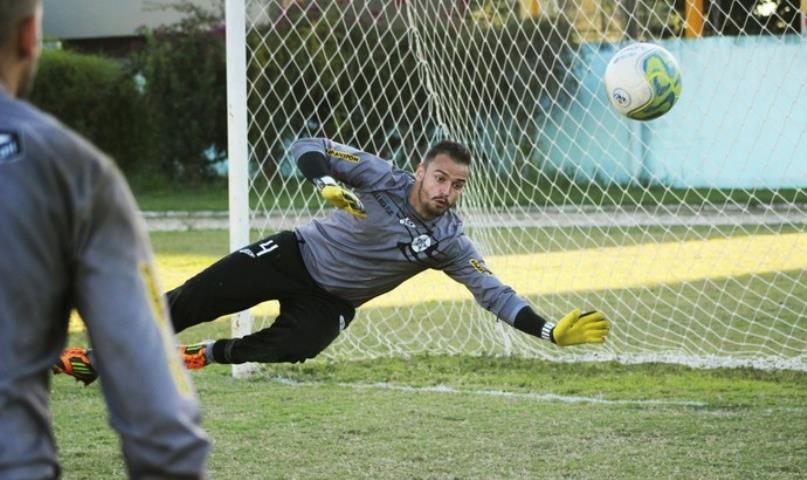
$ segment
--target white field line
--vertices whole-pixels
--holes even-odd
[[[398,391],[415,394],[420,393],[459,394],[478,396],[500,397],[547,402],[576,403],[587,403],[607,405],[671,406],[696,407],[704,407],[708,405],[706,401],[692,400],[612,400],[595,397],[575,396],[535,392],[514,392],[499,390],[469,389],[460,389],[446,385],[427,386],[421,387],[391,384],[386,382],[370,383],[340,383],[332,384],[340,387],[358,390],[379,390]],[[283,377],[271,377],[272,381],[289,386],[312,387],[318,387],[330,385],[324,382],[301,382]]]

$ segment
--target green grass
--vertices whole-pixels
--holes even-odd
[[[507,248],[507,254],[531,253],[538,251],[548,252],[573,249],[582,249],[680,241],[716,239],[749,234],[775,234],[797,233],[803,231],[802,225],[789,225],[768,226],[657,226],[637,228],[614,227],[566,228],[535,227],[531,228],[476,228],[468,225],[465,230],[476,241],[479,236],[483,242],[490,238],[496,239],[498,249]],[[228,245],[228,232],[224,230],[202,230],[191,232],[152,232],[151,237],[154,250],[161,254],[190,253],[218,256],[226,253]],[[272,233],[251,231],[251,239],[256,240]]]
[[[128,179],[141,211],[224,211],[228,209],[228,185],[226,177],[198,183],[176,183],[152,175],[148,176],[136,176]],[[313,194],[313,186],[307,182],[300,183],[293,181],[285,187],[279,183],[269,185],[264,181],[256,181],[250,191],[250,208],[270,209],[309,208]]]
[[[417,356],[409,359],[387,359],[358,362],[315,361],[301,365],[265,367],[250,380],[232,380],[227,367],[217,365],[192,374],[202,405],[205,426],[215,444],[209,467],[215,479],[320,479],[343,478],[390,479],[620,478],[798,479],[807,474],[807,444],[804,437],[807,424],[807,374],[745,370],[696,370],[668,365],[560,364],[531,360],[482,357]],[[104,406],[97,386],[83,388],[59,376],[53,382],[53,411],[66,479],[124,478],[116,438],[106,425]],[[410,390],[375,387],[382,381],[385,386],[416,387]],[[454,388],[455,392],[428,391],[435,386]],[[492,395],[492,391],[513,392],[513,396]],[[567,396],[566,401],[541,394]]]
[[[509,206],[516,205],[527,205],[535,207],[566,205],[634,206],[675,205],[719,205],[732,204],[753,206],[792,203],[807,203],[807,189],[723,189],[701,188],[671,188],[659,185],[602,185],[595,183],[580,183],[572,182],[565,178],[557,177],[535,183],[521,178],[493,179],[480,188],[486,204]],[[508,195],[495,194],[490,192],[514,192]]]
[[[540,252],[549,252],[627,246],[651,243],[660,243],[716,239],[749,235],[765,235],[804,232],[804,225],[785,224],[772,226],[756,225],[713,226],[698,225],[694,226],[650,226],[638,228],[598,226],[592,227],[561,228],[539,227],[515,228],[481,228],[465,225],[465,232],[478,243],[487,242],[499,250],[506,248],[508,254],[516,254]]]
[[[227,210],[228,206],[227,178],[223,178],[202,183],[190,184],[186,182],[174,182],[151,173],[151,175],[131,175],[127,177],[131,188],[140,209],[144,211],[208,211]]]
[[[636,479],[659,478],[690,479],[801,479],[807,475],[807,372],[725,369],[703,370],[669,364],[563,363],[488,355],[472,356],[421,355],[348,361],[331,354],[301,365],[265,365],[249,380],[233,380],[228,366],[215,365],[191,374],[201,401],[204,425],[214,442],[209,470],[218,479]],[[531,298],[543,306],[573,302],[606,303],[624,319],[632,310],[633,320],[616,325],[608,345],[629,349],[631,337],[642,333],[636,319],[649,318],[643,327],[665,329],[681,335],[672,339],[695,347],[726,339],[696,337],[706,314],[682,309],[682,298],[737,298],[736,317],[754,321],[753,295],[765,298],[764,309],[776,312],[778,320],[792,326],[800,322],[798,299],[807,298],[802,272],[782,272],[774,274],[651,288]],[[125,478],[116,435],[108,427],[99,386],[84,388],[59,375],[53,381],[52,408],[65,479]],[[465,342],[488,331],[493,322],[489,315],[478,321],[462,316],[480,309],[468,301],[410,307],[363,309],[348,332],[356,337],[375,328],[404,329],[395,342],[412,341],[414,326]],[[178,282],[227,252],[227,232],[159,232],[151,235],[162,274]],[[565,238],[582,242],[603,232],[575,230],[496,233],[523,237],[520,243]],[[181,343],[230,335],[226,319],[192,328],[178,335]],[[670,239],[668,228],[637,233],[636,242]],[[737,232],[729,227],[697,229],[705,238]],[[464,313],[450,322],[429,317],[450,308]],[[480,349],[495,354],[498,342],[494,337]],[[83,332],[74,332],[70,343],[87,343]],[[759,321],[762,335],[776,331]],[[547,346],[521,335],[526,342]]]
[[[526,205],[534,207],[568,205],[629,206],[678,205],[736,204],[749,206],[793,203],[800,204],[807,203],[807,190],[801,189],[671,189],[661,186],[631,186],[584,184],[565,182],[561,184],[531,184],[525,181],[511,182],[504,184],[498,183],[483,187],[486,204],[497,206]],[[128,178],[141,210],[148,211],[222,211],[228,208],[227,178],[193,184],[174,182],[155,175],[135,175]],[[262,179],[253,179],[250,192],[250,208],[310,208],[313,189],[309,183],[291,180],[286,186],[279,182],[268,183]],[[491,192],[517,192],[512,195],[490,195]]]

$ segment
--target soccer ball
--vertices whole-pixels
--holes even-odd
[[[670,52],[659,46],[646,43],[634,43],[623,48],[616,53],[607,65],[604,78],[607,95],[615,109],[629,118],[637,120],[649,120],[657,118],[669,111],[681,96],[681,73],[677,62]]]

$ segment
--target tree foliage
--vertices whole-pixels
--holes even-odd
[[[40,59],[39,68],[31,98],[32,102],[87,138],[108,154],[125,170],[132,170],[144,159],[144,145],[148,145],[144,106],[129,71],[118,62],[99,56],[60,50],[44,51]]]
[[[150,128],[153,132],[154,152],[159,170],[173,178],[179,176],[191,180],[205,179],[213,174],[212,165],[225,157],[227,141],[226,88],[226,63],[222,9],[209,10],[184,0],[170,7],[186,15],[176,24],[145,31],[146,45],[137,60],[145,82],[145,100]]]

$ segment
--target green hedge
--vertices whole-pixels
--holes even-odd
[[[225,51],[223,29],[223,11],[211,12],[186,2],[181,2],[171,7],[185,14],[185,18],[176,24],[143,31],[146,40],[144,48],[123,61],[65,50],[45,51],[40,61],[31,101],[82,134],[111,156],[132,177],[151,184],[155,181],[171,182],[179,178],[189,184],[215,176],[212,166],[226,156],[227,138]],[[134,79],[137,74],[143,80],[139,88]]]
[[[63,122],[89,139],[114,159],[124,170],[131,171],[139,163],[148,158],[149,132],[147,127],[143,100],[136,87],[133,78],[120,63],[103,57],[60,50],[43,52],[31,97],[32,103],[57,117]]]

